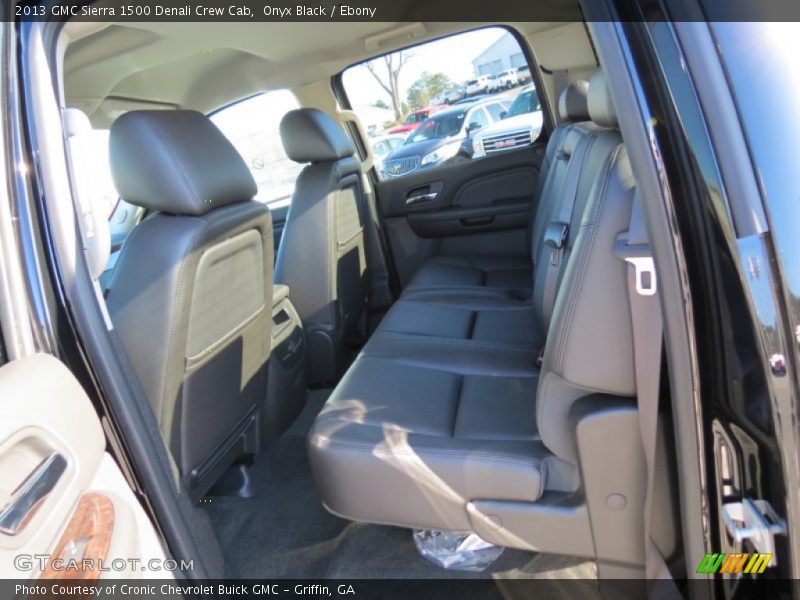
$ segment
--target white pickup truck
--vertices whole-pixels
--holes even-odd
[[[476,78],[465,82],[465,90],[467,96],[472,96],[489,92],[493,80],[491,75],[481,75]]]
[[[495,92],[505,90],[519,85],[519,80],[518,73],[516,68],[511,68],[495,75],[492,81],[491,91]]]
[[[517,96],[503,118],[475,132],[472,137],[472,158],[477,158],[530,145],[537,139],[542,129],[543,117],[541,106],[535,87],[531,84],[523,88]]]

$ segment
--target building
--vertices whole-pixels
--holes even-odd
[[[505,33],[472,61],[473,69],[475,75],[482,75],[486,74],[493,75],[505,70],[512,68],[517,68],[527,64],[525,57],[516,39],[509,33]]]

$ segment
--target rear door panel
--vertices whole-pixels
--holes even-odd
[[[529,147],[385,180],[377,184],[379,203],[401,284],[405,286],[413,274],[426,260],[438,255],[503,255],[529,257],[528,226],[532,215],[536,208],[532,203],[546,144],[540,141]]]

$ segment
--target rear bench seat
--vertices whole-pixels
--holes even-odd
[[[423,335],[429,343],[439,339],[470,341],[489,350],[499,347],[510,347],[536,354],[543,346],[564,266],[571,251],[592,186],[619,142],[618,132],[597,122],[578,122],[559,126],[549,143],[546,153],[553,161],[543,169],[544,182],[532,226],[532,250],[527,279],[533,283],[521,298],[518,291],[500,288],[499,283],[508,279],[495,270],[469,287],[463,273],[448,263],[430,262],[422,267],[422,277],[414,279],[386,316],[365,350],[366,354],[383,353],[387,339],[395,340],[411,335],[415,345]],[[588,113],[584,81],[569,86],[562,94],[559,104],[562,117],[584,118]],[[465,260],[478,261],[480,256]]]
[[[529,296],[533,286],[532,277],[534,257],[500,256],[440,256],[427,261],[413,276],[406,289],[410,290],[447,287],[487,288],[491,290],[500,290],[516,294],[523,299]],[[549,140],[534,193],[533,203],[538,209],[532,216],[530,226],[532,254],[536,253],[544,235],[542,219],[538,219],[537,215],[544,215],[549,209],[542,210],[542,206],[548,204],[547,198],[555,195],[563,183],[566,173],[569,155],[565,148],[567,133],[576,129],[579,137],[595,128],[589,120],[587,103],[588,81],[578,81],[569,84],[560,95],[558,108],[560,117],[563,122],[555,128]],[[573,138],[570,145],[575,146],[577,138]]]
[[[417,287],[406,292],[345,375],[318,416],[307,438],[312,472],[326,508],[348,519],[418,528],[478,532],[484,539],[509,546],[588,556],[594,554],[585,507],[578,501],[552,500],[572,495],[582,487],[575,425],[570,416],[571,405],[580,397],[598,393],[628,398],[636,394],[625,266],[612,252],[619,232],[626,231],[635,187],[602,74],[596,74],[589,85],[588,112],[597,127],[588,127],[576,143],[589,143],[580,173],[570,168],[562,187],[575,190],[576,198],[564,268],[551,320],[538,323],[536,302],[521,302],[494,290]],[[549,210],[547,219],[561,214],[562,200],[543,200],[541,210]],[[540,370],[534,356],[548,332]],[[538,256],[534,278],[550,263]]]

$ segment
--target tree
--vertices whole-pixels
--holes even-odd
[[[366,62],[366,67],[381,87],[389,94],[394,112],[396,120],[402,119],[402,104],[400,96],[399,83],[399,78],[401,71],[406,64],[411,55],[406,51],[394,52],[377,59]]]
[[[382,99],[378,99],[378,100],[372,103],[371,106],[381,109],[389,109],[389,107],[387,103],[383,100]]]
[[[422,108],[429,105],[432,98],[444,92],[451,87],[452,83],[448,76],[442,73],[429,74],[428,72],[423,72],[417,81],[409,87],[407,94],[408,102],[409,106],[413,109]]]

